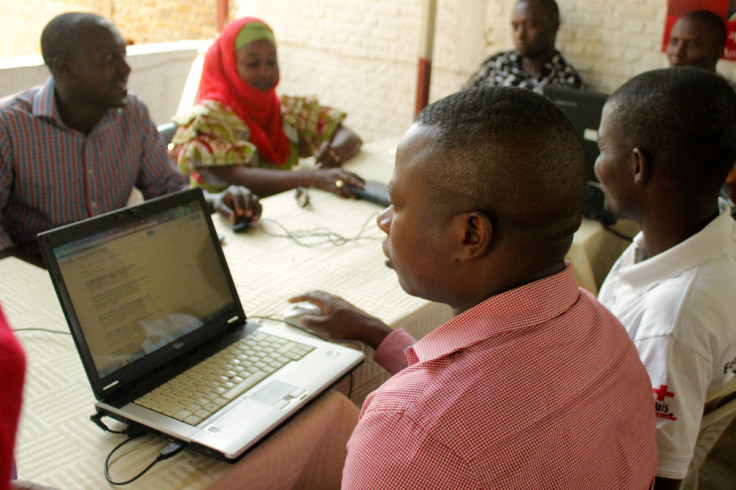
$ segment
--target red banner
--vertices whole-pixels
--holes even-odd
[[[662,44],[662,51],[665,51],[668,43],[671,29],[673,25],[680,16],[690,11],[697,10],[709,10],[717,14],[726,21],[728,36],[724,52],[723,59],[736,60],[736,0],[668,0],[668,7]]]

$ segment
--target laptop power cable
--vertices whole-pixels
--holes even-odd
[[[96,425],[104,431],[113,433],[118,434],[125,434],[129,436],[133,435],[138,429],[130,426],[126,426],[126,428],[122,430],[114,430],[109,427],[102,421],[102,417],[104,417],[105,413],[99,410],[94,414],[90,416],[90,420]]]
[[[137,480],[149,470],[157,463],[170,458],[176,455],[188,445],[184,442],[176,441],[169,442],[159,453],[157,457],[145,468],[135,476],[125,481],[117,481],[113,480],[109,473],[109,461],[113,454],[121,447],[137,437],[138,435],[130,436],[126,440],[119,444],[110,452],[105,461],[104,472],[106,479],[111,483],[115,485],[125,485]]]
[[[112,456],[117,450],[131,441],[144,434],[145,432],[132,426],[128,426],[122,430],[114,430],[109,428],[101,419],[105,414],[99,411],[90,417],[91,421],[103,430],[109,432],[117,434],[125,434],[128,438],[123,441],[112,449],[105,460],[104,469],[104,473],[107,480],[114,485],[126,485],[138,479],[157,463],[170,458],[182,451],[188,444],[180,441],[173,441],[168,443],[159,453],[155,460],[134,477],[125,481],[120,482],[113,480],[109,473],[109,463]]]

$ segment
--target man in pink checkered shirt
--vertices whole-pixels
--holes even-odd
[[[649,488],[658,463],[651,389],[646,371],[623,327],[590,293],[578,287],[565,257],[580,222],[585,182],[582,148],[566,118],[551,102],[530,91],[511,88],[481,88],[452,95],[425,108],[399,144],[390,189],[391,206],[378,217],[378,225],[387,235],[383,245],[387,265],[395,270],[402,288],[410,294],[452,306],[455,317],[417,342],[402,330],[394,330],[341,299],[320,291],[293,298],[319,304],[325,316],[304,317],[304,326],[338,339],[358,339],[377,349],[375,359],[395,375],[367,398],[350,442],[342,479],[345,488]]]

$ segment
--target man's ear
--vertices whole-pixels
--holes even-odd
[[[66,78],[69,74],[71,68],[68,60],[59,56],[52,58],[50,70],[56,79],[61,79]]]
[[[560,20],[558,19],[556,19],[552,21],[552,26],[551,26],[555,35],[558,31],[560,27]]]
[[[491,221],[485,213],[478,211],[474,211],[458,215],[460,231],[460,255],[463,260],[471,260],[483,256],[490,248],[493,237],[493,227]]]
[[[647,153],[640,148],[636,147],[632,150],[630,156],[631,166],[635,184],[640,185],[646,185],[649,181],[651,177],[652,166],[652,162]]]

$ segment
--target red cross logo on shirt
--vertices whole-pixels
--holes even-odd
[[[666,397],[675,398],[675,393],[667,391],[667,385],[660,385],[660,388],[652,388],[653,392],[656,396],[655,403],[655,412],[657,417],[668,419],[674,421],[678,419],[672,411],[671,412],[670,404],[665,401]]]
[[[667,385],[659,385],[661,386],[657,389],[658,388],[653,388],[653,393],[657,395],[657,400],[660,401],[664,401],[666,397],[673,397],[675,393],[669,392],[667,390]]]

